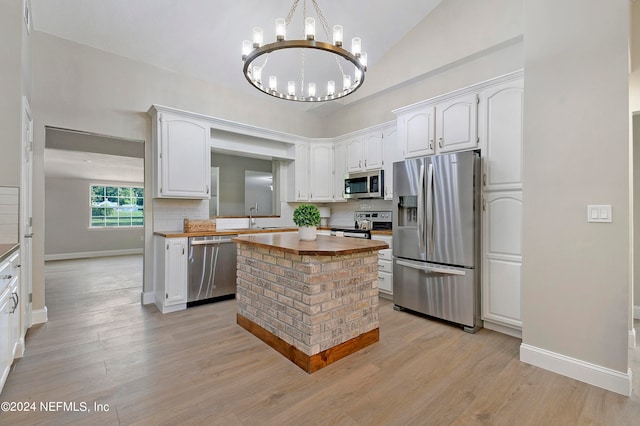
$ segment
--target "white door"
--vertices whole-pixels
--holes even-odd
[[[478,143],[477,138],[477,109],[478,97],[474,94],[470,94],[443,102],[436,106],[436,130],[437,148],[440,153],[476,148]]]
[[[333,163],[333,143],[311,143],[310,148],[309,162],[310,174],[309,184],[310,188],[309,195],[311,201],[332,201],[334,196]]]
[[[32,324],[32,303],[31,299],[32,289],[32,238],[33,234],[32,223],[32,193],[33,171],[33,119],[29,103],[26,97],[23,97],[22,132],[22,177],[20,206],[21,226],[20,238],[21,248],[21,269],[20,273],[21,285],[21,308],[22,314],[21,335],[23,335]]]

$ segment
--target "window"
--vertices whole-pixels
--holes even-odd
[[[144,205],[143,196],[144,192],[142,187],[109,186],[103,185],[91,185],[90,205],[91,207],[90,228],[119,227],[142,227],[144,224]]]

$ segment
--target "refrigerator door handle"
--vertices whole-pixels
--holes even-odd
[[[420,265],[399,260],[395,261],[399,265],[428,272],[440,273],[450,275],[465,276],[466,272],[463,270],[458,270],[438,267],[426,265]]]
[[[428,166],[427,177],[427,190],[426,211],[427,235],[429,246],[429,251],[433,256],[434,246],[434,241],[433,206],[433,189],[434,177],[433,164],[430,163]]]
[[[420,164],[420,169],[419,184],[417,202],[417,223],[419,238],[419,250],[422,254],[426,251],[425,233],[424,226],[424,195],[425,175],[424,164]]]

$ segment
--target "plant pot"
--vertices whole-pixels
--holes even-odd
[[[300,226],[299,229],[299,238],[300,240],[311,241],[316,240],[317,234],[317,230],[316,226]]]

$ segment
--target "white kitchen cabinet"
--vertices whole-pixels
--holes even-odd
[[[391,298],[393,294],[393,278],[392,237],[387,235],[382,235],[372,234],[372,240],[385,241],[389,246],[389,248],[378,251],[378,289],[380,297]]]
[[[19,263],[19,252],[16,252],[0,264],[0,392],[7,378],[12,364],[15,358],[22,355],[17,351],[21,340],[20,325],[20,302],[19,298],[20,286]]]
[[[477,111],[478,97],[475,92],[460,95],[439,97],[433,100],[428,100],[413,106],[404,107],[394,111],[397,115],[398,137],[401,144],[404,148],[404,157],[408,158],[477,148],[478,144],[477,127]]]
[[[436,105],[436,124],[435,128],[437,141],[436,152],[441,153],[473,149],[478,146],[477,127],[477,114],[478,96],[474,93],[472,93],[441,102]]]
[[[384,200],[393,200],[393,163],[404,159],[402,146],[398,142],[396,125],[394,124],[383,129],[383,157],[384,161],[383,165],[384,175]]]
[[[344,180],[347,173],[347,152],[346,148],[347,144],[346,141],[335,141],[334,146],[334,201],[340,201],[344,202],[348,201],[344,197]]]
[[[153,182],[153,196],[159,198],[173,198],[206,199],[210,198],[210,127],[206,121],[171,111],[165,111],[161,107],[153,106],[149,112],[152,116],[153,162],[154,177]]]
[[[310,143],[308,162],[309,178],[309,200],[318,202],[321,201],[333,201],[335,193],[334,182],[334,143]]]
[[[383,166],[383,135],[381,131],[377,130],[353,135],[346,140],[347,152],[347,172],[357,172],[381,169]]]
[[[479,125],[479,130],[485,145],[482,150],[483,164],[483,186],[485,191],[522,189],[523,96],[524,88],[523,78],[518,79],[487,88],[480,95],[482,115]]]
[[[295,144],[295,162],[289,167],[289,171],[293,173],[293,177],[289,179],[289,192],[288,201],[309,201],[309,143],[305,142],[300,142]]]
[[[409,110],[399,115],[397,120],[398,136],[399,141],[404,147],[404,157],[408,158],[435,154],[435,106],[429,105]]]
[[[483,209],[482,214],[482,316],[485,327],[516,336],[521,337],[522,322],[520,312],[520,279],[522,260],[520,249],[521,244],[522,200],[522,159],[523,93],[524,83],[521,73],[516,73],[487,86],[480,91],[478,128],[481,140]]]
[[[508,327],[519,331],[522,327],[520,311],[520,276],[522,261],[521,245],[522,223],[522,191],[502,191],[485,193],[483,197],[483,218],[482,307],[482,315],[486,328],[492,328],[490,322],[503,327]]]
[[[185,309],[187,300],[187,277],[188,255],[188,240],[186,237],[172,238],[166,238],[159,236],[155,236],[155,300],[157,307],[164,313]]]

